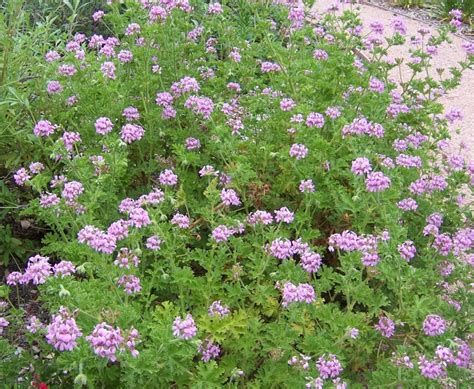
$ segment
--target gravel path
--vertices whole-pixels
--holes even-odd
[[[456,89],[451,91],[440,100],[445,106],[446,112],[453,108],[457,108],[462,111],[464,118],[461,122],[457,122],[451,127],[452,139],[450,149],[450,153],[460,153],[468,160],[474,160],[474,71],[470,70],[464,73],[461,85]],[[434,32],[433,27],[421,22],[396,13],[366,4],[358,4],[354,5],[338,3],[341,10],[349,8],[357,9],[365,27],[376,20],[383,24],[386,32],[391,33],[393,29],[390,24],[394,17],[402,18],[407,28],[407,37],[414,36],[419,28],[427,28]],[[458,62],[464,60],[466,55],[462,45],[466,41],[458,36],[451,35],[452,44],[445,43],[440,47],[438,55],[433,58],[433,74],[437,68],[445,68],[447,75],[450,67],[456,66]],[[322,13],[336,2],[332,0],[317,0],[312,9],[315,13]],[[409,57],[409,39],[405,47],[398,46],[389,54],[394,57]],[[401,74],[402,79],[406,81],[411,74],[409,68],[403,68]],[[392,76],[396,81],[400,81],[400,75],[397,69]]]

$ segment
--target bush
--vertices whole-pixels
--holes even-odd
[[[470,0],[433,0],[429,5],[435,12],[439,17],[444,18],[449,18],[450,12],[454,9],[460,10],[463,14],[463,21],[471,26],[473,22],[474,12],[474,2]]]
[[[6,266],[13,261],[22,264],[26,256],[33,254],[41,234],[40,230],[24,228],[31,222],[20,219],[19,212],[33,197],[31,193],[15,187],[12,181],[12,169],[29,161],[41,158],[44,151],[39,150],[28,128],[35,116],[32,110],[33,101],[37,98],[35,91],[42,87],[43,80],[39,76],[44,68],[44,54],[58,42],[66,39],[66,35],[61,36],[61,31],[55,28],[50,17],[43,21],[33,24],[23,1],[1,2],[0,29],[0,113],[2,120],[0,135],[0,205],[0,253],[2,263]]]
[[[430,57],[447,37],[447,27],[434,36],[421,35],[425,45],[415,46],[408,63],[414,78],[399,89],[390,81],[389,72],[401,64],[387,60],[387,49],[405,43],[403,24],[395,23],[396,33],[384,43],[373,33],[364,39],[356,13],[323,16],[316,27],[305,24],[303,9],[235,0],[220,4],[164,2],[160,5],[114,4],[93,17],[112,33],[109,37],[78,35],[46,54],[28,122],[18,126],[18,137],[29,137],[36,147],[36,159],[26,160],[13,177],[22,190],[36,195],[22,215],[48,228],[39,253],[29,258],[25,269],[7,274],[3,297],[1,378],[7,385],[32,382],[33,386],[174,387],[314,387],[332,387],[426,386],[454,382],[462,386],[469,382],[471,296],[468,289],[474,239],[465,187],[473,184],[474,168],[458,155],[445,154],[449,123],[462,115],[455,110],[444,115],[438,96],[459,84],[462,72],[474,64],[473,47],[467,44],[468,58],[440,82],[431,76]]]

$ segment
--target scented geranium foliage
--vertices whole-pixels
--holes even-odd
[[[445,29],[435,33],[420,30],[404,63],[413,71],[412,81],[397,86],[389,77],[401,63],[390,58],[388,49],[407,41],[405,27],[397,20],[392,35],[384,41],[378,25],[362,26],[355,13],[317,15],[315,23],[309,25],[303,5],[230,0],[222,4],[183,0],[147,1],[105,5],[91,16],[109,35],[76,35],[52,48],[44,58],[43,86],[30,109],[34,117],[26,131],[44,158],[18,167],[14,175],[15,183],[36,196],[24,213],[48,230],[42,249],[6,277],[8,304],[2,304],[1,327],[4,383],[42,380],[52,385],[118,387],[364,387],[469,385],[471,311],[470,279],[473,263],[474,231],[468,202],[474,179],[474,164],[446,151],[449,124],[463,117],[459,111],[445,112],[437,99],[460,82],[462,72],[473,66],[474,47],[466,44],[466,60],[439,81],[429,61],[449,35]],[[23,309],[22,295],[34,289],[35,310]]]

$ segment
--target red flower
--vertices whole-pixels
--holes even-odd
[[[40,389],[48,389],[48,387],[46,383],[40,381],[39,377],[37,376],[34,377],[35,381],[32,384],[33,387]]]

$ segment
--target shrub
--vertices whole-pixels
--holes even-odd
[[[31,223],[27,220],[20,221],[19,212],[32,198],[31,193],[16,187],[12,182],[12,169],[29,161],[38,159],[42,155],[27,128],[35,117],[32,111],[32,104],[36,97],[35,91],[41,88],[43,80],[40,80],[38,75],[44,67],[43,56],[57,41],[61,41],[61,32],[54,28],[51,18],[33,25],[29,13],[25,10],[24,1],[16,1],[0,2],[1,15],[0,20],[0,114],[2,118],[0,149],[0,202],[2,206],[0,212],[0,255],[5,266],[14,261],[21,263],[28,254],[33,254],[39,238],[42,234],[39,228],[25,228]]]
[[[7,274],[2,317],[2,381],[10,385],[19,382],[57,386],[158,387],[322,387],[425,386],[453,382],[468,386],[470,306],[469,280],[474,240],[471,217],[464,193],[474,178],[473,166],[458,155],[445,153],[449,123],[462,117],[457,110],[445,114],[437,98],[459,84],[462,72],[473,65],[473,46],[465,46],[469,57],[440,82],[431,75],[430,58],[447,36],[447,27],[434,36],[420,35],[425,44],[414,47],[408,62],[414,77],[397,90],[388,73],[401,64],[387,59],[387,49],[405,43],[404,25],[398,20],[395,34],[384,43],[375,32],[363,38],[358,15],[346,11],[341,18],[328,13],[314,26],[306,25],[302,8],[232,0],[223,5],[166,1],[159,4],[111,4],[99,18],[111,36],[77,36],[46,54],[39,91],[31,109],[34,119],[19,128],[22,134],[27,130],[37,149],[37,158],[17,168],[13,179],[22,189],[37,194],[23,214],[49,227],[39,254],[30,257],[24,269]],[[370,61],[357,54],[364,50]]]
[[[430,3],[430,8],[432,8],[439,17],[444,18],[449,18],[450,13],[453,9],[457,9],[461,11],[463,15],[463,21],[471,26],[473,22],[474,12],[474,2],[467,0],[435,0]]]

